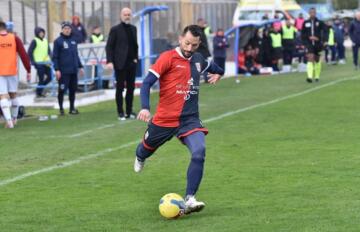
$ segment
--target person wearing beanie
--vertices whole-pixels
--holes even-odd
[[[53,53],[52,60],[54,65],[55,73],[57,79],[59,83],[58,94],[58,100],[60,112],[60,115],[64,115],[63,101],[65,92],[69,89],[69,97],[70,107],[69,114],[75,115],[79,113],[74,104],[75,102],[75,95],[77,88],[78,80],[77,76],[80,68],[80,75],[84,75],[83,66],[80,60],[77,48],[77,43],[75,39],[71,36],[72,31],[71,22],[63,22],[61,25],[62,30],[59,37],[54,41]]]

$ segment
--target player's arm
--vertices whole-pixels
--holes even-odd
[[[18,53],[27,72],[28,73],[32,72],[31,71],[31,67],[30,60],[26,51],[20,38],[16,36],[15,38],[16,42],[16,46],[17,52]]]
[[[139,112],[138,117],[139,120],[147,122],[149,121],[151,116],[150,111],[150,93],[151,87],[155,84],[158,79],[156,75],[151,72],[149,72],[142,84],[142,86],[140,92],[141,102],[142,110]]]
[[[219,81],[222,75],[224,75],[224,70],[217,65],[217,64],[212,61],[207,61],[207,67],[201,72],[208,72],[209,80],[208,80],[210,84],[214,84]]]

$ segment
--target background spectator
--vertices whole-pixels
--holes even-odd
[[[60,111],[60,115],[64,115],[63,101],[65,92],[69,89],[69,95],[70,107],[69,114],[75,115],[79,113],[74,104],[78,81],[78,77],[77,77],[79,69],[82,76],[84,74],[83,67],[80,61],[78,53],[77,44],[75,40],[72,36],[72,28],[70,22],[63,22],[61,25],[62,31],[59,37],[54,41],[53,54],[52,60],[53,60],[56,77],[59,83],[58,94],[58,100]]]
[[[326,63],[331,64],[336,64],[336,44],[334,31],[333,26],[333,24],[331,20],[330,20],[326,22],[326,24],[328,28],[328,40],[327,45],[325,49],[325,59]],[[331,58],[329,61],[329,55],[330,53]]]
[[[96,44],[100,43],[104,41],[104,36],[101,32],[101,30],[99,26],[94,26],[92,30],[92,34],[90,37],[90,43]],[[98,64],[96,65],[95,66],[95,76],[96,80],[95,81],[96,85],[95,88],[98,89],[104,88],[108,88],[109,82],[108,80],[101,80],[99,76],[98,68]],[[98,62],[100,62],[99,60]]]
[[[298,14],[300,15],[296,18],[295,23],[295,28],[300,32],[302,30],[303,26],[303,24],[305,20],[303,17],[303,14],[301,13]]]
[[[229,46],[228,40],[224,35],[224,30],[222,29],[218,29],[214,38],[213,39],[213,50],[214,62],[225,71],[226,54],[226,50]]]
[[[269,34],[271,39],[271,51],[272,67],[274,72],[278,72],[280,71],[278,65],[279,60],[283,57],[282,48],[282,36],[280,32],[274,27]]]
[[[197,20],[197,25],[201,28],[202,32],[200,39],[201,42],[197,50],[205,59],[208,59],[211,55],[209,49],[207,38],[206,33],[205,35],[206,24],[205,20],[201,18]],[[204,72],[201,78],[203,78],[206,84],[208,81],[207,74],[208,73]]]
[[[355,67],[355,69],[357,69],[359,68],[358,63],[358,52],[360,45],[360,11],[358,11],[356,12],[356,16],[355,18],[350,25],[349,31],[349,35],[352,41],[353,45],[353,63]]]
[[[35,37],[30,44],[28,50],[28,54],[30,58],[32,64],[35,68],[37,70],[37,74],[39,79],[38,83],[38,87],[36,89],[36,97],[45,97],[45,94],[43,94],[44,87],[51,82],[51,68],[50,64],[45,64],[42,62],[50,62],[51,52],[49,44],[45,36],[45,30],[40,27],[36,27],[34,31]]]
[[[336,49],[337,57],[339,64],[345,64],[345,48],[344,44],[345,38],[345,28],[343,23],[339,17],[336,17],[334,21],[334,25],[333,26],[335,37],[336,45]]]
[[[283,71],[286,72],[290,72],[292,67],[292,63],[293,57],[295,50],[295,39],[297,34],[297,30],[292,24],[290,20],[286,20],[286,25],[282,26],[282,31],[281,29],[282,36],[283,56],[283,64],[284,62]]]
[[[80,21],[80,20],[79,16],[76,16],[76,15],[72,17],[72,25],[71,23],[72,31],[72,35],[74,39],[78,44],[82,43],[86,43],[85,42],[87,38],[87,34],[86,30],[84,26]]]
[[[132,15],[131,9],[127,8],[123,8],[120,13],[121,23],[111,28],[111,29],[106,46],[106,52],[108,68],[115,69],[116,85],[116,98],[118,117],[119,120],[125,120],[128,118],[135,119],[136,115],[133,111],[133,100],[135,85],[135,78],[138,59],[137,28],[130,24]],[[123,103],[123,96],[122,94],[126,84],[126,95],[125,99],[126,103],[126,115],[124,114]]]

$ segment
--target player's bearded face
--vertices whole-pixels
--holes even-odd
[[[195,51],[196,51],[200,44],[200,37],[196,37],[194,36],[189,32],[187,32],[184,36],[180,36],[179,45],[180,43],[180,49],[182,53],[185,58],[190,58]]]

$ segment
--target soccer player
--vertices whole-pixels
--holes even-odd
[[[315,76],[315,81],[319,81],[320,78],[321,68],[320,54],[324,47],[326,46],[328,38],[326,25],[316,17],[316,8],[311,8],[309,12],[310,18],[304,22],[303,27],[301,34],[303,42],[306,48],[307,64],[307,82],[312,83]]]
[[[13,128],[15,124],[16,126],[18,113],[19,104],[16,93],[18,86],[17,68],[18,70],[17,59],[17,55],[18,53],[27,72],[27,81],[30,81],[31,76],[30,73],[31,69],[30,62],[22,42],[17,36],[12,33],[8,33],[6,29],[6,25],[4,22],[0,22],[0,106],[2,110],[3,116],[6,122],[5,125],[6,128]]]
[[[159,147],[175,135],[183,144],[187,146],[191,154],[191,161],[187,173],[187,185],[185,201],[186,203],[185,214],[201,211],[205,206],[204,203],[196,200],[195,195],[202,179],[205,156],[205,135],[209,132],[203,126],[199,118],[198,101],[200,74],[205,72],[209,72],[209,83],[214,84],[219,81],[224,72],[221,68],[214,63],[208,61],[199,53],[194,53],[200,44],[201,28],[196,25],[190,25],[185,28],[179,38],[179,47],[169,51],[162,53],[156,62],[151,68],[143,83],[141,90],[141,101],[142,109],[138,115],[138,119],[149,123],[142,142],[137,146],[134,167],[135,172],[139,172],[143,169],[146,159],[152,155]],[[149,98],[150,88],[158,79],[160,83],[160,98],[156,112],[151,120]]]

